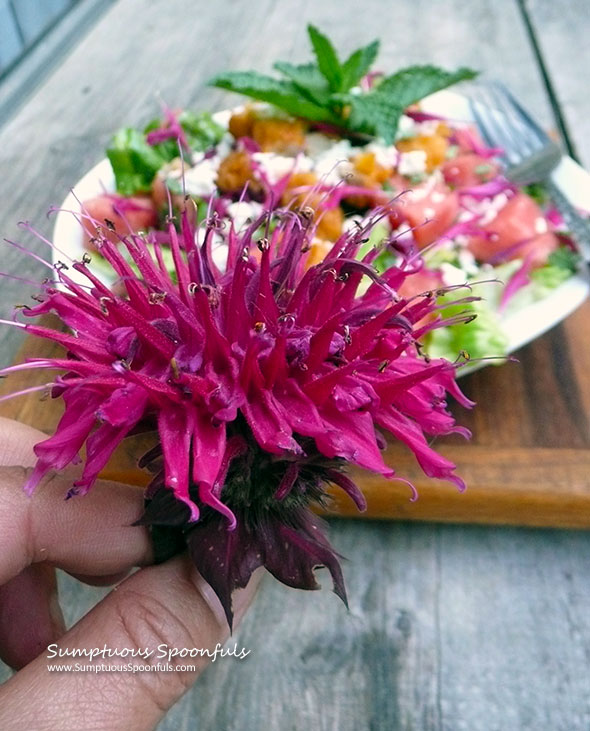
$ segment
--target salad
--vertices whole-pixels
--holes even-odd
[[[321,261],[340,236],[368,216],[379,215],[380,220],[359,256],[375,246],[382,249],[373,264],[381,273],[403,257],[414,268],[399,293],[405,297],[436,291],[440,311],[448,318],[472,310],[473,322],[428,331],[423,343],[426,354],[454,360],[462,350],[474,358],[505,355],[508,342],[501,320],[507,314],[545,296],[576,272],[578,257],[575,246],[541,184],[519,188],[503,177],[499,150],[486,147],[471,123],[426,112],[420,102],[425,96],[475,75],[468,68],[449,73],[431,66],[412,67],[388,76],[370,71],[379,43],[359,49],[342,63],[328,39],[310,25],[309,34],[317,61],[299,66],[277,61],[282,80],[251,72],[224,73],[212,80],[213,85],[248,95],[253,101],[232,111],[216,114],[167,109],[142,130],[127,128],[116,133],[106,153],[113,169],[116,189],[83,201],[86,249],[93,250],[97,225],[107,232],[146,231],[164,247],[158,247],[174,270],[172,254],[165,246],[171,217],[188,205],[193,219],[218,218],[212,256],[219,267],[225,258],[224,248],[231,232],[254,224],[264,210],[298,208],[314,219],[315,236],[307,254],[307,268]],[[453,289],[467,283],[474,288],[473,302],[456,305]]]

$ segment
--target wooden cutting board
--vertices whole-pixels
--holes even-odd
[[[419,500],[410,503],[410,489],[402,482],[385,480],[378,476],[359,472],[354,475],[367,497],[368,507],[364,517],[579,528],[590,528],[590,305],[588,301],[562,324],[517,353],[520,362],[488,367],[464,377],[460,383],[468,396],[478,403],[472,412],[454,406],[457,420],[472,429],[473,439],[468,442],[456,437],[438,439],[437,449],[457,464],[457,471],[467,482],[468,490],[460,494],[453,485],[423,477],[410,452],[398,444],[390,444],[385,460],[394,467],[399,475],[410,479],[419,491]],[[0,403],[0,414],[32,425],[48,433],[54,428],[61,413],[61,401],[43,400],[36,393]],[[140,485],[146,483],[146,476],[135,467],[135,460],[145,447],[138,438],[131,438],[120,448],[103,474],[107,477]],[[45,382],[48,374],[32,371],[12,375],[0,384],[0,395]],[[16,362],[57,352],[45,341],[29,336],[18,354]],[[335,491],[333,512],[338,515],[359,516],[358,512],[347,497]]]

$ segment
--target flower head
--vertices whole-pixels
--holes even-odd
[[[67,327],[67,333],[27,323],[29,332],[62,343],[68,354],[63,359],[31,360],[26,366],[64,370],[53,384],[52,395],[63,399],[66,409],[54,435],[35,447],[38,463],[26,487],[30,493],[49,470],[65,468],[86,447],[84,469],[67,496],[86,494],[122,439],[140,429],[157,431],[158,443],[140,462],[153,473],[142,523],[153,526],[154,534],[186,543],[194,562],[219,595],[231,625],[231,592],[245,584],[253,570],[262,564],[286,585],[315,589],[314,567],[326,566],[331,573],[336,593],[346,600],[339,563],[309,506],[326,501],[326,485],[331,482],[346,491],[361,510],[366,506],[361,490],[344,474],[349,463],[392,478],[396,472],[382,460],[383,432],[409,445],[425,473],[464,486],[450,462],[432,450],[428,440],[437,435],[460,431],[446,407],[447,394],[470,406],[455,384],[456,364],[423,357],[417,341],[427,330],[440,325],[433,292],[405,299],[396,294],[404,279],[415,270],[416,257],[400,248],[400,264],[379,277],[371,264],[378,251],[358,254],[383,210],[340,238],[320,263],[306,267],[315,224],[305,210],[265,213],[239,233],[232,228],[224,234],[226,256],[222,266],[212,250],[220,228],[214,214],[196,232],[187,207],[176,224],[171,220],[166,234],[125,235],[116,244],[99,232],[94,243],[120,280],[115,288],[108,287],[93,274],[88,257],[71,264],[75,279],[64,265],[55,269],[59,285],[45,283],[36,306],[22,310],[27,319],[53,311]],[[170,246],[175,271],[167,271],[161,247]]]

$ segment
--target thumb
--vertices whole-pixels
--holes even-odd
[[[48,659],[46,651],[0,688],[0,728],[21,729],[59,729],[101,728],[143,731],[154,727],[167,711],[186,691],[209,662],[208,655],[172,660],[172,664],[195,665],[192,671],[96,672],[49,672],[48,664],[91,664],[87,656]],[[156,659],[159,645],[165,645],[170,649],[195,648],[212,651],[227,640],[229,632],[222,608],[213,592],[186,557],[182,556],[161,565],[142,569],[123,582],[68,632],[58,643],[58,648],[72,650],[77,648],[146,649],[155,651],[150,661],[140,657],[97,657],[91,663],[124,666],[131,661],[134,665],[166,663],[168,659]],[[233,594],[236,620],[240,620],[252,598],[260,577],[258,573],[246,588]]]

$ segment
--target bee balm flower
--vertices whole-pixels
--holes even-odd
[[[175,264],[171,276],[162,257],[162,235],[125,235],[116,244],[99,232],[94,243],[120,280],[116,288],[106,287],[91,271],[88,257],[71,265],[78,275],[71,279],[65,265],[55,267],[59,285],[44,283],[37,306],[22,310],[27,319],[53,311],[68,328],[66,333],[26,323],[28,332],[63,344],[67,358],[30,361],[22,367],[57,368],[65,372],[53,384],[52,395],[63,399],[66,409],[54,435],[35,447],[38,463],[25,489],[30,493],[49,470],[62,469],[76,460],[83,445],[86,451],[83,471],[67,497],[87,493],[121,440],[138,429],[157,431],[157,445],[139,461],[155,475],[146,493],[146,510],[139,522],[152,527],[154,538],[173,538],[174,545],[186,545],[194,563],[221,599],[231,626],[231,591],[246,584],[253,570],[262,565],[288,586],[315,589],[314,567],[323,566],[330,570],[336,594],[347,601],[339,562],[310,506],[327,503],[326,488],[329,482],[344,490],[362,511],[366,500],[345,472],[349,463],[393,479],[395,469],[382,460],[384,433],[409,445],[426,474],[463,485],[452,464],[428,446],[433,436],[460,431],[446,407],[447,394],[470,406],[455,384],[456,364],[422,357],[416,339],[438,324],[434,292],[405,299],[396,294],[411,269],[405,262],[378,277],[371,264],[375,250],[358,260],[357,255],[378,216],[342,236],[318,264],[305,268],[314,230],[310,216],[290,211],[277,212],[271,234],[270,215],[265,213],[239,234],[232,228],[227,234],[227,260],[219,269],[211,255],[218,222],[212,216],[198,236],[185,209],[177,228],[170,222],[166,239]]]

